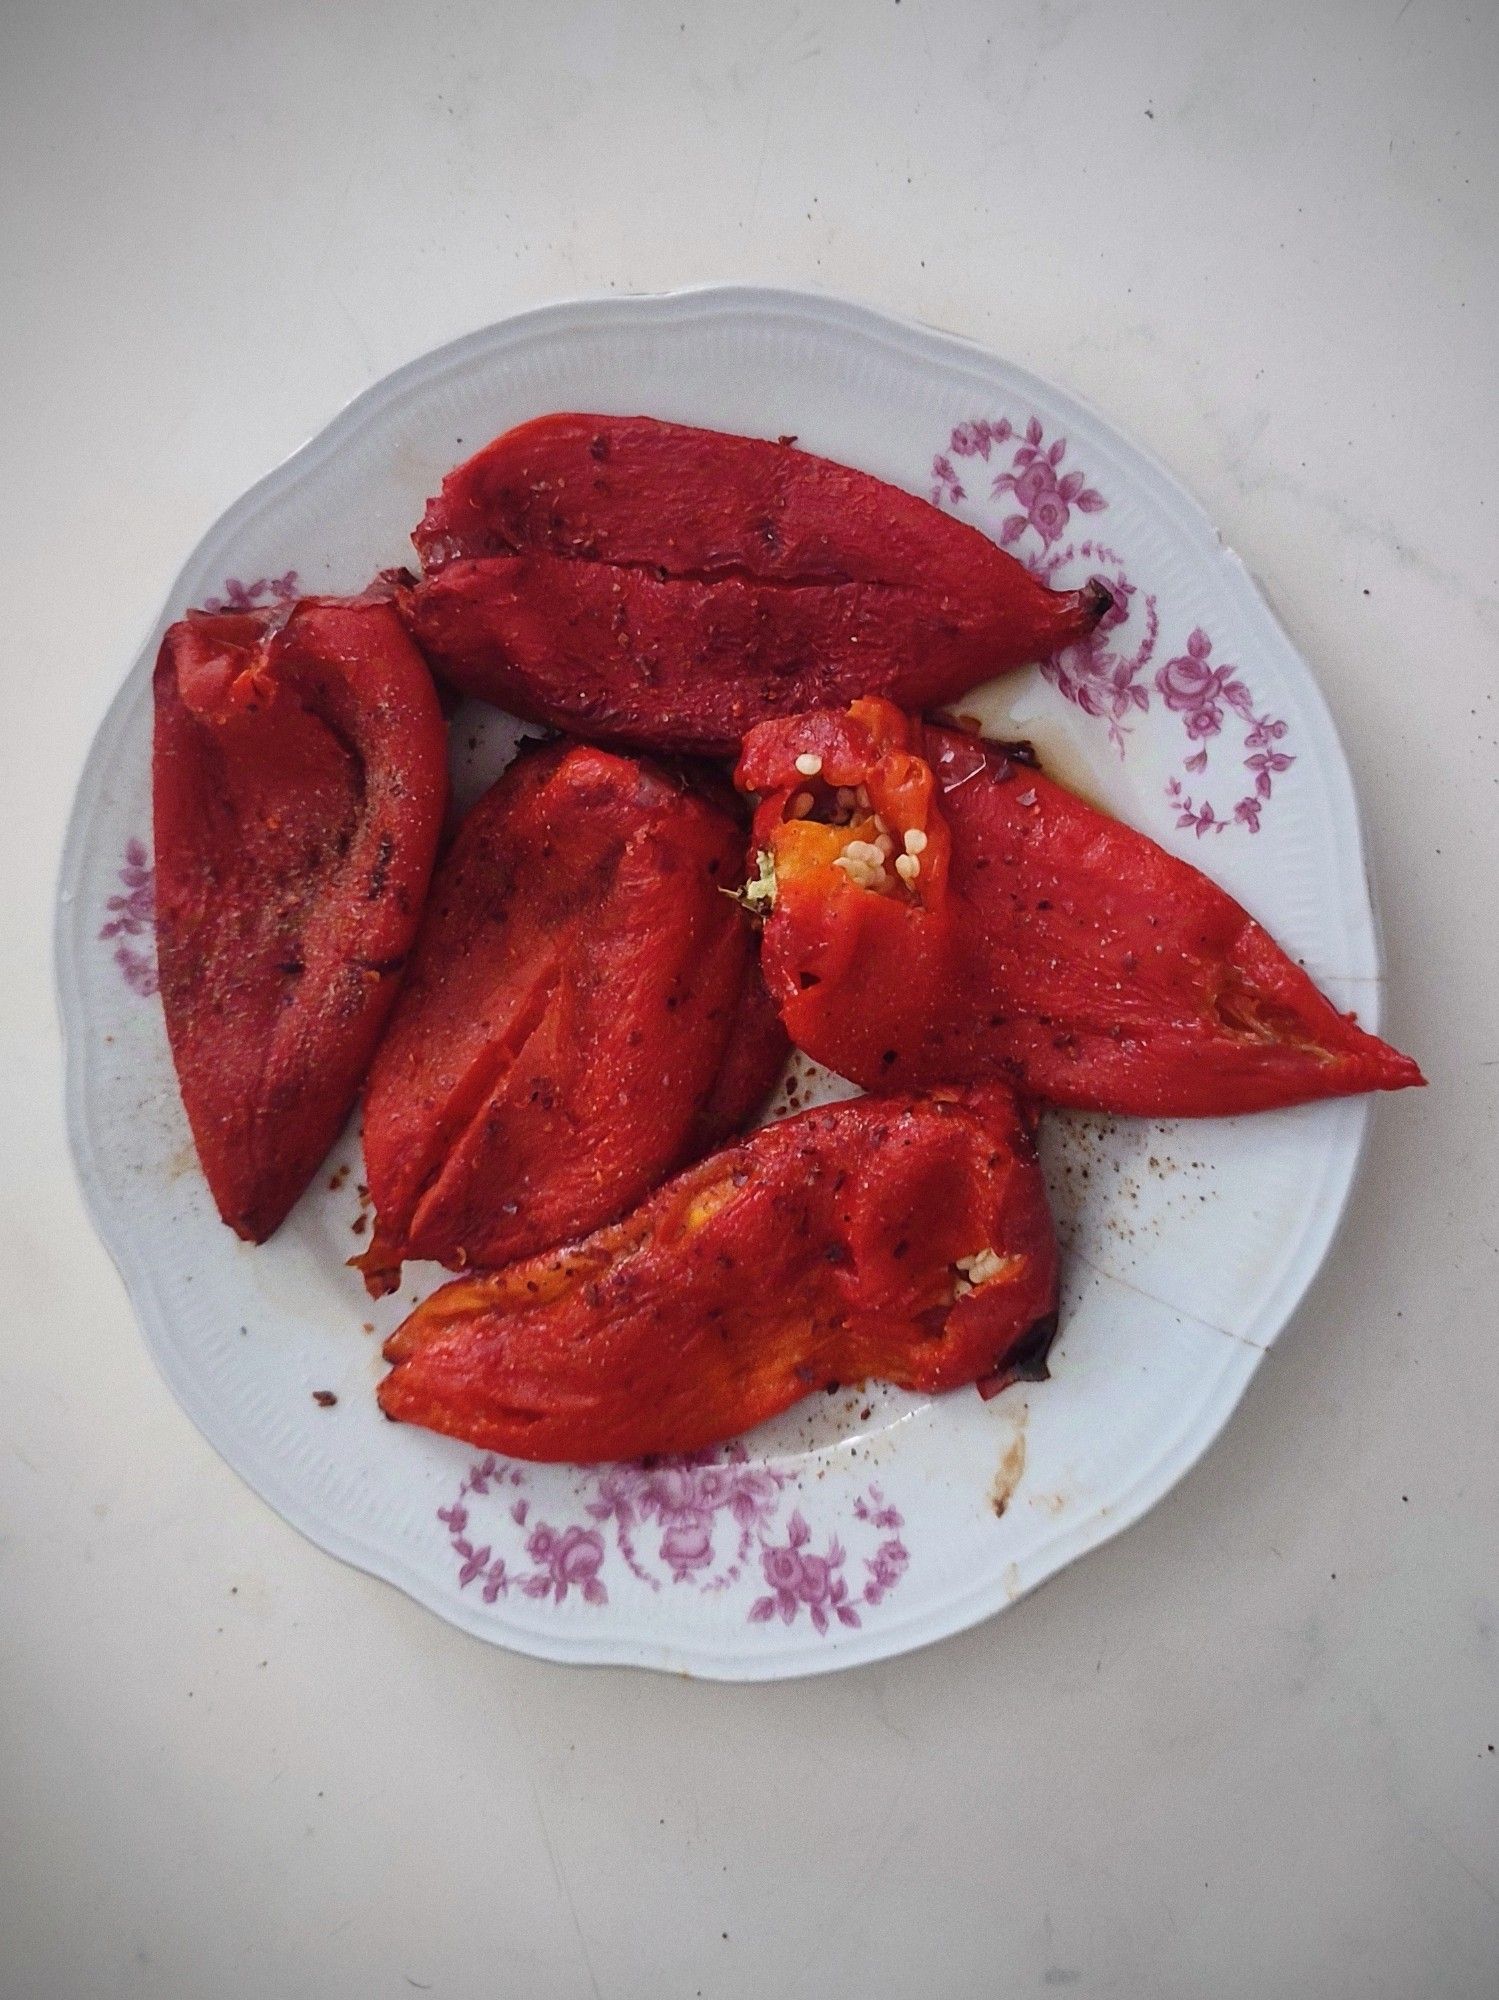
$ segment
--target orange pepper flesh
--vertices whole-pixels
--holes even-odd
[[[691,1451],[738,1435],[814,1391],[875,1377],[924,1393],[1043,1372],[1057,1307],[1058,1254],[1031,1133],[1007,1091],[993,1088],[851,1101],[785,1118],[685,1171],[624,1220],[554,1254],[450,1282],[419,1307],[385,1344],[392,1369],[378,1390],[385,1413],[514,1457],[581,1462]]]
[[[1012,753],[956,730],[918,723],[878,699],[840,711],[765,723],[746,738],[737,782],[760,797],[755,839],[774,859],[777,896],[762,933],[762,968],[795,1044],[866,1088],[1004,1080],[1032,1100],[1097,1111],[1160,1117],[1238,1113],[1423,1082],[1416,1064],[1339,1013],[1242,907],[1197,870],[1081,800]],[[863,787],[901,849],[909,827],[926,836],[916,880],[862,888],[836,861],[858,829],[789,816],[808,786],[797,757],[823,759],[813,790],[824,806],[833,787]]]

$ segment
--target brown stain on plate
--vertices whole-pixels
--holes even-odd
[[[989,742],[1024,742],[1030,745],[1046,775],[1098,809],[1108,812],[1089,754],[1079,733],[1074,735],[1066,701],[1045,680],[1037,667],[1006,675],[971,691],[952,712],[961,725],[973,726]]]
[[[1015,1430],[1001,1457],[989,1494],[990,1505],[996,1518],[1003,1518],[1024,1474],[1026,1462],[1026,1425],[1029,1409],[1022,1404],[1015,1419]]]

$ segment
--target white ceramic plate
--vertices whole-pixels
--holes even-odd
[[[502,429],[552,408],[649,413],[738,432],[797,435],[804,445],[939,500],[1063,581],[1099,572],[1126,585],[1127,619],[1083,649],[966,704],[1010,734],[1030,734],[1053,770],[1225,883],[1365,1026],[1378,1026],[1379,957],[1350,775],[1316,684],[1240,563],[1172,477],[1075,398],[959,340],[832,300],[778,291],[718,289],[663,297],[582,301],[524,314],[418,360],[375,387],[227,511],[189,560],[98,735],[80,785],[63,866],[57,940],[72,1142],[87,1198],[167,1380],[202,1431],[256,1490],[305,1534],[485,1639],[558,1661],[630,1663],[735,1680],[813,1673],[902,1652],[983,1619],[1136,1518],[1180,1478],[1218,1432],[1326,1254],[1355,1174],[1369,1111],[1363,1100],[1180,1126],[1054,1117],[1045,1144],[1067,1260],[1063,1318],[1049,1382],[985,1402],[966,1390],[933,1403],[879,1389],[815,1399],[735,1446],[688,1463],[586,1470],[520,1466],[381,1419],[372,1396],[382,1336],[437,1275],[372,1309],[345,1260],[360,1244],[359,1154],[353,1130],[272,1244],[249,1250],[219,1224],[196,1166],[154,993],[149,844],[150,669],[163,629],[188,606],[302,590],[347,591],[410,555],[406,537],[447,468]],[[456,782],[471,797],[514,739],[508,720],[470,706],[453,728]]]

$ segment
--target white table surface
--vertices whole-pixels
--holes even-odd
[[[0,12],[0,524],[7,553],[0,1219],[0,1985],[4,2000],[388,1996],[1123,1996],[1491,1998],[1499,1989],[1499,1224],[1495,1171],[1499,1044],[1499,519],[1490,480],[1499,455],[1499,12],[1485,0],[1001,4],[432,0],[426,5],[11,0]],[[442,339],[548,297],[721,278],[822,286],[968,333],[1090,397],[1183,476],[1260,577],[1323,680],[1362,788],[1387,933],[1390,1032],[1426,1063],[1432,1090],[1381,1106],[1366,1172],[1332,1261],[1208,1460],[1144,1523],[1006,1615],[933,1651],[824,1681],[737,1689],[614,1671],[562,1671],[489,1650],[300,1541],[220,1464],[169,1400],[81,1208],[63,1141],[48,932],[59,837],[87,739],[188,547],[234,495],[376,377]]]

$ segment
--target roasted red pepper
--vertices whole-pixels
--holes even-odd
[[[190,616],[169,628],[155,670],[154,803],[158,960],[167,1027],[186,1110],[206,1177],[224,1221],[249,1240],[263,1241],[283,1220],[339,1134],[388,1014],[421,914],[447,797],[446,732],[430,676],[389,603],[308,598],[291,610]]]
[[[1058,1249],[1030,1134],[1007,1091],[995,1087],[923,1097],[862,1098],[787,1118],[685,1171],[625,1220],[557,1253],[445,1285],[386,1342],[393,1369],[378,1391],[385,1413],[520,1458],[584,1462],[695,1450],[739,1434],[814,1391],[875,1377],[924,1393],[1042,1373],[1057,1311]]]
[[[917,709],[943,703],[1006,668],[1050,655],[1087,634],[1110,602],[1104,585],[1053,593],[976,529],[881,481],[779,442],[733,436],[647,419],[563,414],[544,417],[505,434],[449,475],[414,537],[427,577],[401,600],[414,633],[435,669],[460,690],[592,739],[731,756],[753,722],[872,692]]]
[[[866,1088],[1004,1080],[1034,1100],[1100,1111],[1166,1117],[1236,1113],[1423,1082],[1416,1064],[1341,1015],[1239,904],[1192,867],[1047,778],[1017,751],[912,721],[881,700],[767,724],[750,733],[736,779],[762,796],[755,837],[774,865],[774,907],[763,928],[762,967],[794,1043]]]
[[[738,1127],[771,1088],[788,1048],[759,976],[750,924],[730,896],[744,879],[745,831],[726,786],[727,808],[656,767],[589,747],[556,745],[526,750],[467,816],[433,883],[428,914],[399,1004],[371,1072],[363,1117],[366,1174],[378,1214],[374,1242],[360,1263],[373,1290],[391,1288],[403,1257],[432,1258],[456,1267],[505,1263],[581,1234],[627,1211],[664,1175]]]

